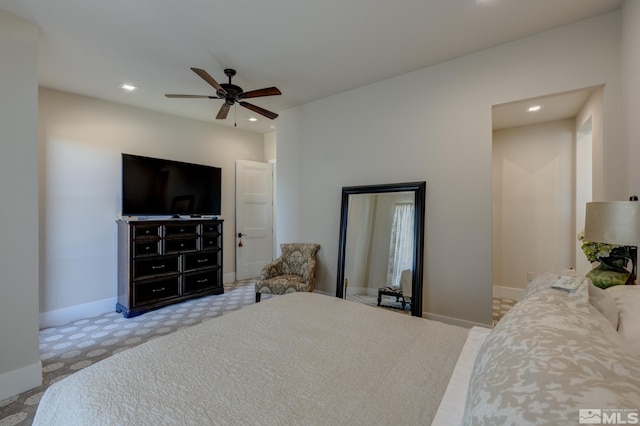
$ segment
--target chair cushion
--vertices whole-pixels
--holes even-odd
[[[281,257],[283,262],[282,271],[285,274],[300,275],[304,275],[304,273],[307,268],[307,264],[312,257],[313,259],[320,246],[317,244],[291,243],[289,244],[281,244]]]
[[[379,288],[379,292],[380,294],[389,295],[393,295],[402,296],[403,292],[402,288],[398,287],[399,288],[389,287],[385,287],[383,288]]]
[[[294,292],[300,292],[311,291],[313,290],[308,284],[303,281],[301,276],[288,274],[290,275],[281,275],[276,277],[258,281],[256,284],[256,293],[261,293],[282,294]]]

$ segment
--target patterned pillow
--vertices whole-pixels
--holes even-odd
[[[604,292],[613,298],[618,309],[619,313],[619,320],[618,331],[622,337],[633,349],[636,355],[640,356],[640,286],[636,285],[621,285],[607,288]]]
[[[578,424],[579,409],[626,409],[637,410],[640,406],[640,360],[625,347],[612,325],[589,304],[588,285],[582,285],[572,292],[551,288],[539,289],[522,300],[501,320],[484,342],[476,359],[469,386],[464,418],[464,425],[541,425]]]
[[[593,283],[589,283],[589,303],[595,308],[612,324],[613,328],[618,329],[619,319],[619,312],[614,299],[611,294],[600,288],[595,286]],[[638,304],[636,310],[640,310],[640,304]],[[640,334],[639,337],[639,343],[640,341]]]

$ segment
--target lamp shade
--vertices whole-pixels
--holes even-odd
[[[611,202],[592,202],[586,203],[586,209],[584,239],[588,241],[620,245],[625,246],[638,246],[640,241],[640,202],[636,201],[615,201]]]

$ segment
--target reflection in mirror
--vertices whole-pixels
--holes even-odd
[[[412,183],[376,185],[343,188],[338,269],[338,279],[336,296],[376,306],[380,305],[404,310],[410,308],[412,315],[421,317],[422,303],[422,263],[424,216],[424,200],[425,182]]]
[[[349,197],[346,255],[345,260],[345,276],[349,284],[345,290],[345,298],[352,300],[377,303],[378,289],[382,287],[388,287],[390,293],[400,294],[401,287],[400,276],[403,270],[413,270],[413,248],[414,194],[410,192],[398,192],[396,193],[356,194]],[[403,291],[402,296],[384,295],[384,305],[405,309],[411,295],[411,288],[407,292]]]

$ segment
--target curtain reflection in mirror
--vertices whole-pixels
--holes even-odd
[[[398,288],[400,287],[400,279],[402,271],[406,269],[412,270],[413,264],[413,255],[414,247],[413,243],[414,223],[414,203],[396,203],[393,207],[393,215],[390,241],[388,270],[387,275],[387,286]]]

